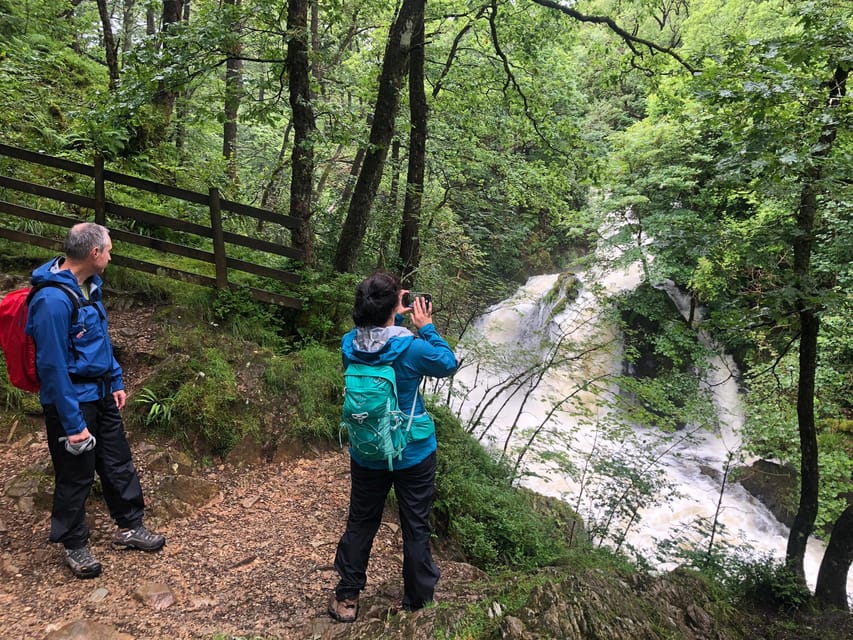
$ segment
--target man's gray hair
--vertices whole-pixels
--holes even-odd
[[[82,260],[87,258],[92,249],[97,248],[102,250],[106,247],[109,239],[109,232],[107,228],[101,225],[94,223],[86,222],[74,225],[69,231],[64,242],[64,251],[66,256],[73,260]]]

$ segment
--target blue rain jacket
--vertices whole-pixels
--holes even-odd
[[[411,442],[404,449],[401,460],[394,458],[393,465],[395,469],[404,469],[420,463],[437,449],[434,424],[426,412],[422,398],[418,390],[423,377],[445,377],[453,374],[458,366],[454,352],[431,323],[419,329],[417,338],[410,330],[400,326],[355,328],[343,336],[341,347],[344,370],[351,363],[378,364],[392,364],[396,377],[399,406],[407,421],[414,403],[414,419],[419,424],[418,432],[423,435],[426,425],[427,436]],[[363,461],[350,447],[350,455],[359,465],[374,469],[387,469],[387,462],[375,462]],[[397,322],[401,322],[403,317],[398,315]]]
[[[77,293],[81,302],[75,324],[71,326],[73,304],[66,293],[54,287],[46,287],[35,293],[30,304],[25,332],[33,338],[36,345],[36,368],[41,383],[40,402],[44,405],[54,404],[66,432],[69,436],[80,433],[86,426],[79,403],[100,400],[105,394],[124,389],[122,369],[114,357],[112,345],[108,332],[106,313],[102,301],[102,279],[96,274],[89,279],[89,304],[85,299],[76,278],[69,269],[59,269],[65,258],[59,257],[33,270],[32,285],[49,280],[63,283]],[[104,389],[104,382],[88,381],[72,382],[72,375],[81,378],[109,378],[109,388]]]

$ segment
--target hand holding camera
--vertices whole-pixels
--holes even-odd
[[[424,293],[408,291],[404,292],[403,301],[404,306],[411,310],[410,317],[413,325],[419,329],[424,326],[432,323],[432,296],[428,293]]]
[[[427,304],[432,304],[432,295],[429,293],[406,291],[403,298],[404,302],[403,301],[404,306],[408,308],[413,308],[414,302],[417,298],[423,298]]]

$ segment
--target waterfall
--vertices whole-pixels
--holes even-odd
[[[622,343],[601,296],[634,290],[641,280],[641,269],[637,266],[600,273],[532,276],[512,297],[488,309],[457,347],[463,365],[452,381],[451,405],[483,445],[515,465],[520,451],[526,452],[517,467],[523,485],[545,495],[558,497],[570,503],[588,523],[612,517],[602,510],[602,497],[613,491],[610,478],[592,471],[594,460],[631,465],[652,458],[647,475],[661,490],[661,496],[646,500],[636,512],[621,543],[661,570],[673,569],[677,560],[660,554],[662,542],[676,537],[706,548],[696,522],[712,520],[720,500],[717,542],[750,549],[754,557],[784,558],[788,531],[767,508],[737,484],[727,483],[721,499],[721,488],[729,457],[739,449],[743,414],[735,367],[730,357],[718,350],[704,330],[698,338],[718,352],[699,381],[711,396],[719,428],[715,431],[687,428],[661,441],[657,429],[634,424],[622,432],[616,428],[617,377],[621,373]],[[822,542],[811,540],[805,558],[806,579],[813,589],[823,550]],[[685,298],[671,282],[660,283],[685,314]],[[853,593],[853,577],[848,582],[848,594]]]

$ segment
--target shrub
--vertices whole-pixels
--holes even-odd
[[[736,604],[751,605],[772,610],[798,610],[809,601],[811,596],[809,589],[785,564],[769,555],[751,557],[740,554],[719,554],[707,559],[701,570],[720,584],[730,600]]]
[[[238,363],[243,351],[243,345],[222,334],[200,331],[172,332],[165,345],[167,353],[143,389],[133,400],[127,412],[127,421],[156,428],[171,436],[177,436],[200,451],[223,455],[227,453],[245,436],[258,434],[260,428],[254,405],[247,404],[238,391],[237,375],[229,357]]]
[[[291,426],[291,434],[306,440],[317,439],[330,440],[337,439],[343,388],[343,379],[340,354],[317,344],[310,344],[299,351],[285,356],[276,356],[269,360],[264,375],[265,384],[284,395],[286,404],[292,407],[294,415]]]
[[[510,483],[510,470],[496,463],[480,445],[464,431],[454,416],[445,407],[434,407],[430,410],[437,424],[439,447],[437,478],[437,495],[434,512],[438,530],[451,538],[462,550],[470,562],[484,569],[495,569],[504,567],[525,568],[541,567],[565,560],[568,554],[570,531],[581,529],[579,521],[568,506],[557,501],[550,502],[547,510],[536,505],[541,499],[528,491],[515,488]]]
[[[300,343],[317,342],[324,344],[337,344],[342,335],[352,327],[352,312],[355,296],[355,288],[362,277],[352,274],[338,274],[303,271],[297,294],[302,300],[303,305],[301,310],[284,310],[281,315],[283,323]]]

